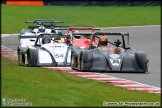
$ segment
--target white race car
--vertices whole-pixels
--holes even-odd
[[[32,26],[28,26],[28,28],[26,29],[22,29],[22,30],[18,36],[18,40],[20,41],[20,45],[33,46],[38,35],[39,36],[41,34],[50,34],[57,33],[61,32],[59,30],[55,30],[55,27],[60,27],[61,29],[61,27],[65,28],[70,26],[56,26],[56,23],[63,23],[63,21],[57,21],[45,19],[37,19],[33,21],[27,21],[24,23],[32,23]],[[32,37],[35,36],[35,38]]]
[[[18,55],[18,59],[19,65],[28,66],[35,66],[33,67],[42,66],[70,66],[71,60],[71,51],[70,46],[66,43],[65,39],[65,35],[54,33],[56,34],[42,34],[37,37],[33,47],[20,45],[17,48]]]

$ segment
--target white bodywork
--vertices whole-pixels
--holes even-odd
[[[58,43],[48,43],[50,44],[45,44],[40,47],[42,47],[48,50],[50,52],[44,51],[46,50],[44,50],[40,49],[38,53],[38,58],[40,63],[52,63],[52,59],[49,53],[49,52],[51,53],[57,63],[62,63],[66,61],[66,55],[68,50],[68,46],[66,44]],[[67,57],[67,62],[70,63],[71,61],[71,50],[69,50]]]
[[[33,47],[34,44],[36,40],[36,38],[21,38],[20,41],[20,45],[23,46]],[[22,35],[26,36],[24,35],[29,36],[27,35],[34,36],[39,36],[41,34],[43,33],[39,33],[38,34],[38,29],[37,28],[32,31],[36,33],[28,32],[26,32]],[[49,33],[47,34],[51,33],[51,29],[45,29],[45,32],[44,33]],[[57,34],[57,32],[59,31],[55,30]]]

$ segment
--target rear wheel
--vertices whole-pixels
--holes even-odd
[[[71,68],[74,70],[76,70],[75,66],[76,68],[76,64],[75,59],[72,55],[71,60]]]
[[[22,66],[22,62],[19,54],[18,55],[18,63],[21,67]]]
[[[79,56],[78,59],[78,68],[80,71],[84,71],[84,61],[82,56]]]
[[[29,66],[30,68],[31,64],[31,58],[29,52],[27,55],[27,66]]]
[[[25,63],[25,55],[23,53],[22,55],[18,54],[18,62],[20,66],[23,66]]]

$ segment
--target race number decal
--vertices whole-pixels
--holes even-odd
[[[62,54],[55,54],[55,58],[63,58],[65,56]]]
[[[114,66],[119,66],[121,61],[121,59],[110,59],[111,64]]]

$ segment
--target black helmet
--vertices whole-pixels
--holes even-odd
[[[103,35],[103,37],[102,35],[99,39],[99,45],[107,46],[108,41],[107,37]]]
[[[50,43],[51,42],[51,38],[48,36],[44,36],[42,39],[42,44]]]
[[[44,25],[40,22],[38,22],[37,25],[39,27],[42,25]]]
[[[39,28],[39,32],[45,32],[45,28],[42,24]]]

